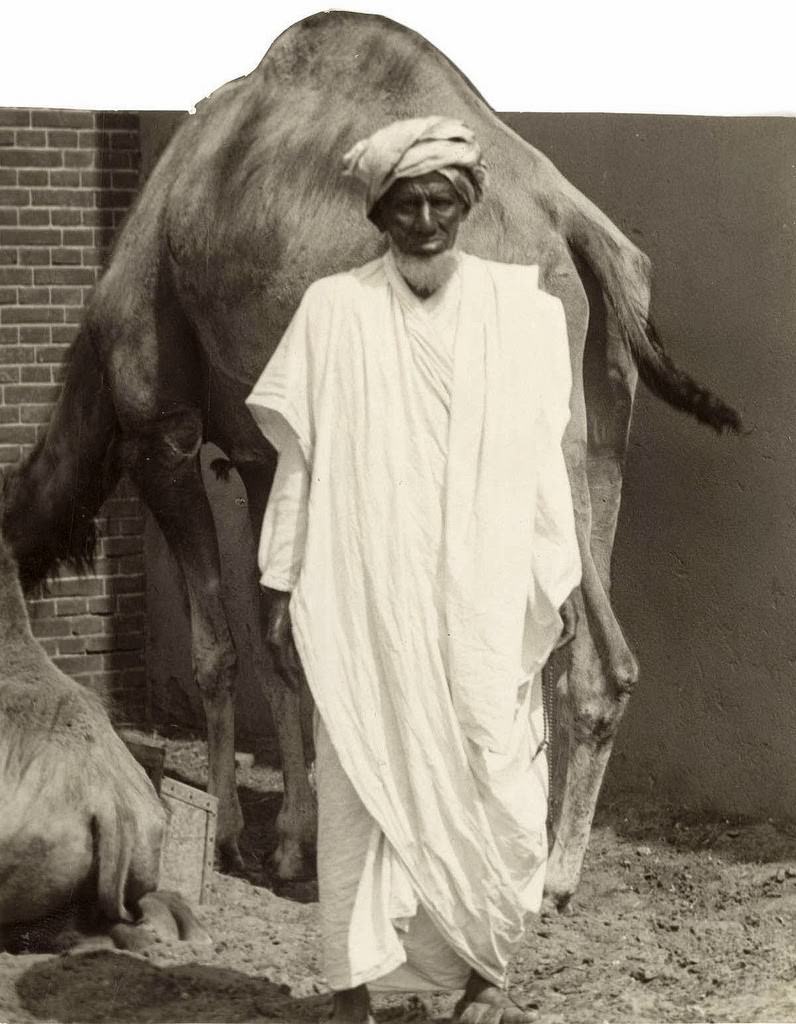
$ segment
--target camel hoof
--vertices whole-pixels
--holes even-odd
[[[299,841],[282,839],[271,858],[274,877],[281,882],[310,880],[316,878],[316,867],[314,853],[304,849]]]
[[[119,922],[111,927],[110,936],[116,948],[137,953],[142,953],[161,940],[154,930],[141,923],[133,923]]]
[[[453,1018],[453,1024],[501,1024],[503,1009],[473,1002],[468,1002],[461,1007],[457,1006]]]
[[[452,1019],[452,1024],[528,1024],[538,1019],[538,1013],[534,1010],[524,1009],[517,1005],[493,1005],[476,1001],[469,1001],[463,997],[456,1005]]]
[[[418,995],[413,995],[408,997],[404,1005],[402,1014],[400,1018],[401,1022],[429,1021],[433,1018],[433,1013],[430,1003]]]
[[[245,872],[245,864],[238,845],[237,839],[228,839],[218,844],[218,856],[219,866],[222,873],[231,874],[239,874]]]
[[[572,901],[573,894],[569,892],[557,892],[545,891],[540,912],[542,916],[565,915],[572,914],[573,910]]]
[[[117,948],[140,953],[156,943],[170,943],[182,941],[198,945],[208,945],[211,941],[210,936],[200,924],[188,902],[176,892],[156,891],[144,895],[138,903],[140,917],[136,923],[119,922],[110,928],[110,935]]]
[[[181,941],[193,944],[206,945],[213,944],[209,934],[199,921],[191,905],[180,893],[166,890],[159,890],[144,896],[139,903],[146,922],[153,926],[153,921],[163,921],[171,936],[176,927],[177,938]]]

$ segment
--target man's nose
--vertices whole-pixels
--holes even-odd
[[[417,212],[416,223],[417,230],[425,234],[433,233],[436,229],[432,216],[430,204],[422,203]]]

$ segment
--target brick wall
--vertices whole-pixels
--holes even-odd
[[[107,258],[112,239],[138,189],[140,158],[138,115],[129,113],[0,108],[0,467],[12,465],[24,457],[44,430],[60,387],[69,350],[87,300]],[[141,722],[146,715],[143,535],[142,509],[132,490],[123,484],[100,512],[100,538],[94,575],[80,578],[64,574],[52,582],[47,595],[29,602],[34,631],[56,663],[71,675],[110,697],[118,721]]]

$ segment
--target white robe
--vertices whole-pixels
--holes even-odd
[[[427,922],[455,957],[428,985],[448,987],[460,963],[501,984],[509,957],[522,934],[524,913],[538,908],[545,856],[546,772],[529,711],[539,716],[538,675],[561,629],[558,607],[580,578],[571,499],[560,441],[568,417],[569,361],[562,305],[537,289],[535,268],[494,264],[463,255],[456,277],[426,303],[412,295],[389,256],[313,284],[247,403],[267,437],[281,450],[295,435],[310,473],[305,551],[290,606],[296,643],[323,723],[320,746],[326,743],[373,825],[350,910],[354,917],[361,890],[369,929],[350,917],[346,955],[332,987],[347,987],[397,969],[411,947],[400,927],[414,917],[416,933]],[[372,963],[376,942],[386,955]],[[417,972],[406,983],[419,988]]]

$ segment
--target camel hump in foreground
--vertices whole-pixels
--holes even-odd
[[[13,559],[0,537],[0,640],[4,655],[0,671],[0,947],[16,948],[19,936],[27,933],[26,943],[69,944],[63,928],[91,931],[123,926],[116,934],[121,946],[151,932],[144,912],[157,894],[160,850],[166,824],[166,812],[147,776],[114,730],[99,697],[59,671],[32,635]],[[191,919],[190,908],[172,894],[163,894],[166,905],[176,905],[184,917],[183,932],[197,938],[202,931]]]

